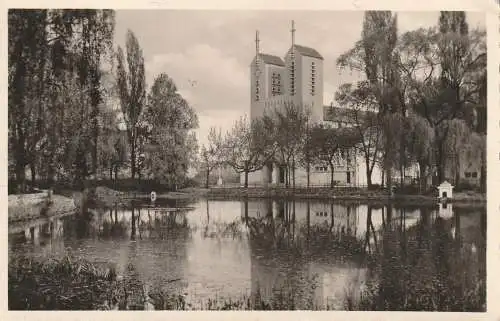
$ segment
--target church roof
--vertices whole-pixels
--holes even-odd
[[[357,118],[361,118],[369,116],[371,114],[372,116],[374,112],[357,110],[333,106],[329,105],[325,105],[323,109],[323,120],[325,121],[340,122],[344,122],[348,123],[352,122]]]
[[[270,64],[280,66],[285,66],[285,64],[283,60],[280,57],[272,55],[261,53],[260,52],[259,56],[262,61],[267,64]]]
[[[298,52],[304,56],[312,57],[315,58],[323,60],[323,58],[319,53],[318,51],[312,48],[299,45],[294,45],[295,50],[299,51]]]
[[[349,115],[350,116],[348,112],[349,111],[344,108],[336,107],[334,107],[330,105],[326,105],[323,110],[324,112],[323,120],[326,121],[330,121],[337,122],[335,121],[348,122],[350,119]]]

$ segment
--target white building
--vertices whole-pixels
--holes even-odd
[[[260,52],[258,30],[256,34],[256,54],[250,66],[251,98],[250,115],[252,120],[263,116],[265,111],[271,108],[279,108],[287,104],[308,108],[311,113],[311,121],[315,123],[324,122],[334,127],[349,126],[349,121],[346,117],[342,117],[338,111],[346,110],[332,105],[324,106],[323,81],[323,58],[317,50],[295,43],[295,28],[292,20],[291,39],[291,46],[282,60],[281,57]],[[338,185],[357,186],[363,186],[367,184],[365,161],[361,156],[353,156],[337,164],[334,169],[334,179]],[[256,172],[248,173],[248,186],[257,186],[280,185],[285,183],[286,167],[275,162]],[[309,175],[309,186],[326,186],[330,184],[331,176],[331,169],[327,166],[319,164],[311,167]],[[295,186],[305,186],[307,182],[307,171],[303,168],[296,168],[295,173]],[[375,167],[372,176],[372,183],[376,184],[381,182],[381,171]],[[244,173],[240,178],[240,182],[244,184]]]

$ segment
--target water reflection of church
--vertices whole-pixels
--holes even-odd
[[[389,234],[383,232],[385,226],[396,233],[412,229],[423,221],[432,222],[439,217],[448,221],[452,226],[457,223],[448,220],[453,217],[452,204],[442,205],[436,210],[423,211],[419,208],[414,209],[379,206],[337,204],[333,202],[269,200],[249,200],[241,202],[242,219],[249,225],[249,242],[251,253],[251,269],[252,299],[254,303],[260,300],[267,302],[292,300],[295,307],[299,309],[323,309],[327,306],[331,308],[344,309],[346,292],[358,295],[367,277],[367,255],[380,249],[382,239]]]
[[[363,246],[362,241],[366,234],[366,223],[359,221],[366,217],[362,206],[333,204],[328,202],[269,200],[250,200],[241,202],[242,218],[249,226],[249,240],[251,251],[252,302],[257,304],[263,301],[269,304],[285,304],[300,309],[323,309],[327,306],[342,310],[345,290],[352,289],[357,292],[365,276],[366,270],[363,265],[361,256],[355,257],[351,256],[354,248]]]

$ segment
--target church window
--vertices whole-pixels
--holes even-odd
[[[255,100],[258,101],[260,100],[260,83],[258,79],[256,81],[255,96]]]
[[[272,76],[272,94],[273,96],[277,95],[281,95],[281,75],[278,73],[273,73]]]
[[[312,62],[311,65],[311,95],[314,96],[316,91],[315,85],[316,75],[316,69],[315,62]]]
[[[315,171],[320,172],[327,172],[328,170],[328,166],[316,166],[315,169]]]
[[[290,68],[290,95],[294,96],[295,94],[295,62],[292,56],[292,60]]]

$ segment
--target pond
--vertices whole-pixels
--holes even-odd
[[[212,300],[244,300],[250,308],[318,310],[426,310],[485,311],[486,257],[486,208],[466,209],[454,208],[451,204],[432,207],[410,207],[355,205],[319,201],[277,200],[215,201],[202,199],[188,204],[178,204],[158,200],[155,208],[139,203],[127,208],[91,209],[88,213],[41,220],[27,224],[9,227],[9,256],[26,255],[38,258],[62,257],[70,253],[91,261],[112,264],[120,277],[131,273],[149,289],[157,289],[183,297],[189,309],[206,309]]]

